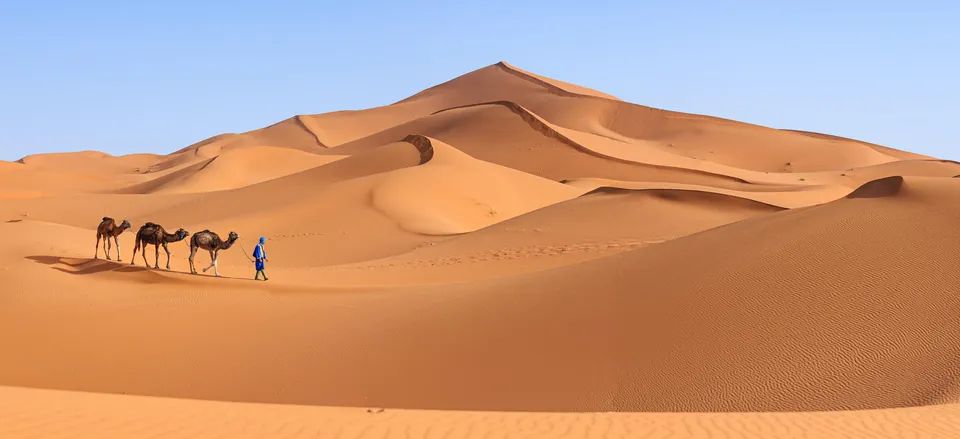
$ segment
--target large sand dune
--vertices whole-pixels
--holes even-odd
[[[957,437],[960,384],[960,275],[956,253],[960,164],[833,135],[770,128],[725,119],[643,107],[594,90],[497,62],[383,107],[313,115],[298,115],[251,132],[220,134],[165,155],[137,154],[116,157],[92,151],[34,155],[0,165],[0,276],[0,395],[0,437],[18,437],[420,437]],[[239,242],[219,254],[220,277],[188,274],[188,242],[169,243],[172,271],[151,269],[133,252],[133,231],[119,235],[120,262],[93,253],[97,226],[103,216],[191,231],[238,232]],[[249,255],[260,235],[268,238],[268,282],[255,282]],[[148,245],[147,261],[165,266],[166,252]],[[196,265],[208,266],[210,255],[200,250]]]

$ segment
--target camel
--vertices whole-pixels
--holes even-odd
[[[145,264],[149,268],[149,264],[146,258],[146,245],[151,244],[155,246],[156,257],[154,268],[159,269],[159,247],[163,247],[167,255],[166,269],[170,271],[170,252],[168,248],[168,243],[177,242],[181,241],[191,234],[182,228],[178,229],[174,234],[167,233],[163,227],[157,224],[151,222],[147,222],[138,230],[136,238],[136,243],[130,265],[135,264],[135,256],[138,249],[143,245],[143,249],[142,253]]]
[[[211,265],[202,269],[205,273],[209,268],[214,268],[216,277],[220,277],[218,269],[218,259],[219,251],[229,249],[238,240],[239,236],[236,232],[231,231],[227,240],[222,240],[218,234],[217,234],[206,229],[193,235],[190,245],[191,251],[189,259],[191,274],[197,274],[194,263],[195,255],[198,249],[209,250],[211,259]]]
[[[95,249],[95,259],[99,259],[100,240],[103,239],[104,250],[107,260],[111,260],[110,252],[111,248],[110,239],[112,238],[118,252],[117,261],[122,261],[118,239],[117,237],[132,226],[127,220],[122,220],[121,224],[118,226],[113,218],[107,217],[103,217],[101,222],[97,228],[97,241]]]

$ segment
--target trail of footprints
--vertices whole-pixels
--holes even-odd
[[[340,269],[362,270],[381,268],[411,268],[438,267],[496,261],[505,261],[526,258],[549,257],[575,253],[617,253],[667,241],[668,237],[654,240],[616,240],[558,245],[540,245],[516,247],[507,247],[469,254],[432,258],[421,258],[409,260],[399,260],[347,265],[336,267]]]

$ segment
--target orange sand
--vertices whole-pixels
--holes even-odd
[[[164,156],[141,154],[115,157],[95,152],[38,155],[0,164],[0,275],[0,425],[0,437],[340,437],[561,437],[959,437],[960,428],[960,280],[958,266],[960,164],[832,135],[784,130],[634,105],[603,93],[498,63],[459,77],[393,104],[367,110],[299,116],[247,133],[219,135]],[[149,220],[169,230],[238,232],[240,243],[220,253],[220,277],[188,274],[187,243],[170,243],[172,271],[130,265],[134,231]],[[119,236],[121,263],[91,253],[101,217],[129,220],[134,229]],[[255,282],[248,256],[260,235],[268,237],[268,282]],[[197,266],[209,265],[208,252],[200,251]]]

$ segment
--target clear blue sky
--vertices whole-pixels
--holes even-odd
[[[773,127],[810,130],[851,137],[950,159],[960,159],[960,3],[948,2],[797,1],[788,6],[769,1],[483,1],[460,5],[452,1],[365,2],[361,1],[82,1],[0,0],[0,159],[14,160],[31,153],[93,149],[115,154],[138,152],[168,153],[212,135],[256,129],[294,115],[385,105],[464,73],[503,60],[530,71],[607,92],[629,101],[661,108],[720,116]]]

